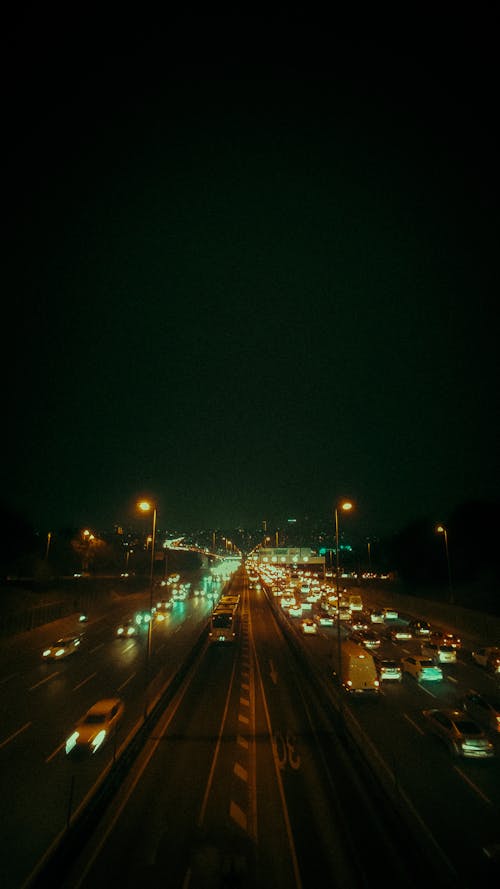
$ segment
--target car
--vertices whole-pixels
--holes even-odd
[[[457,650],[462,646],[461,638],[457,634],[450,632],[445,632],[437,630],[433,630],[431,633],[430,639],[435,642],[444,643],[451,646]]]
[[[356,612],[352,614],[350,625],[353,631],[363,630],[369,630],[371,627],[371,622],[368,615],[364,613],[360,612]]]
[[[282,608],[286,609],[296,604],[295,596],[291,595],[285,595],[281,597],[280,603]]]
[[[402,625],[397,627],[391,628],[388,633],[390,640],[394,642],[407,641],[413,639],[413,635],[411,630],[406,626]]]
[[[431,730],[435,734],[445,742],[453,757],[476,758],[492,758],[495,754],[493,745],[479,725],[463,710],[455,709],[433,709],[421,711]]]
[[[421,619],[411,619],[408,625],[414,637],[430,636],[431,632],[431,627],[429,623],[425,620]]]
[[[497,695],[481,694],[471,688],[464,696],[462,703],[463,709],[477,722],[488,731],[492,731],[496,733],[500,733],[500,697]]]
[[[403,675],[400,661],[396,659],[374,655],[374,658],[380,681],[395,681],[402,682]]]
[[[137,612],[134,617],[135,624],[140,628],[147,629],[148,626],[152,619],[152,613],[148,609],[141,611]]]
[[[162,599],[157,602],[156,609],[157,613],[166,611],[172,609],[173,603],[171,599]]]
[[[443,673],[441,667],[431,659],[422,655],[411,655],[402,659],[402,669],[403,673],[407,673],[418,681],[437,681],[443,679]]]
[[[497,646],[485,646],[472,651],[471,654],[473,661],[484,668],[489,672],[496,674],[500,674],[500,648]]]
[[[292,617],[301,617],[302,615],[302,604],[298,603],[295,603],[289,607],[288,610],[288,614]]]
[[[117,726],[123,715],[124,709],[123,701],[117,697],[113,697],[100,700],[94,704],[77,724],[65,744],[66,753],[70,754],[74,751],[87,751],[93,754],[105,743],[116,730]]]
[[[83,636],[79,634],[60,638],[43,650],[42,657],[45,660],[61,660],[76,653],[80,648]]]
[[[376,633],[370,630],[359,630],[351,633],[351,639],[361,645],[370,650],[379,648],[381,644],[381,639]]]
[[[332,615],[327,612],[321,611],[317,616],[317,622],[319,626],[334,626],[334,619]]]
[[[399,614],[398,610],[392,607],[384,607],[383,612],[385,620],[396,620],[399,618]]]
[[[370,612],[370,619],[372,623],[384,623],[385,619],[384,612],[381,610],[375,610]]]
[[[303,634],[310,634],[314,635],[317,634],[318,630],[316,622],[312,618],[307,618],[302,620],[301,627]]]
[[[122,638],[129,638],[133,636],[137,635],[138,630],[138,626],[132,619],[124,621],[118,625],[116,632],[117,637]]]
[[[436,663],[456,663],[457,659],[456,649],[449,645],[432,641],[428,639],[421,644],[421,653],[426,656],[435,660]]]

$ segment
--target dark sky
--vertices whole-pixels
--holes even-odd
[[[278,65],[233,57],[220,62],[142,51],[90,55],[44,47],[15,37],[3,83],[8,159],[4,170],[8,226],[4,287],[10,311],[4,314],[4,499],[43,531],[72,524],[102,528],[128,519],[131,504],[145,491],[158,499],[159,525],[207,527],[284,523],[289,516],[330,515],[337,498],[349,495],[356,503],[357,526],[367,534],[389,534],[420,515],[443,521],[463,499],[498,497],[498,145],[495,132],[498,103],[492,40],[395,46],[338,41],[319,60],[293,53]]]

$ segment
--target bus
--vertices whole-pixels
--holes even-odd
[[[212,642],[235,642],[239,635],[240,619],[239,604],[231,605],[218,604],[213,611],[211,616],[209,630],[209,640]]]

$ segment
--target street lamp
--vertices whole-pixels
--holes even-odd
[[[151,559],[150,570],[150,603],[148,627],[148,632],[146,664],[146,691],[149,682],[150,664],[152,643],[153,591],[154,569],[157,511],[156,506],[148,501],[139,501],[138,508],[143,512],[148,512],[152,511]],[[144,716],[147,717],[147,692],[145,697]]]
[[[445,549],[447,564],[448,573],[449,593],[449,601],[451,605],[454,605],[454,596],[452,582],[451,568],[449,552],[448,541],[448,536],[447,529],[441,524],[436,527],[436,532],[443,534],[444,538]]]
[[[339,579],[340,571],[339,548],[339,508],[346,513],[354,507],[351,501],[344,501],[335,505],[335,530],[336,552],[336,583],[337,605],[337,646],[338,672],[340,682],[342,682],[342,652],[340,626],[340,594]],[[342,698],[341,700],[341,713],[342,711]]]

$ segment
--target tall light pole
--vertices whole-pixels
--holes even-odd
[[[447,564],[448,573],[449,595],[449,601],[451,605],[454,605],[454,596],[452,583],[451,566],[449,553],[448,540],[448,533],[446,527],[440,524],[436,529],[437,532],[443,534],[444,538],[445,549]]]
[[[156,505],[146,501],[142,501],[138,503],[138,507],[141,511],[146,512],[152,511],[152,535],[151,552],[150,575],[150,603],[148,627],[148,631],[146,665],[146,691],[144,709],[144,716],[146,719],[147,713],[147,690],[149,682],[150,667],[152,643],[153,603],[154,562],[155,556],[155,544],[156,530],[157,512]]]
[[[335,505],[335,530],[336,552],[336,583],[337,605],[337,653],[339,681],[342,682],[342,652],[340,626],[340,592],[339,579],[340,571],[339,548],[339,508],[345,512],[350,511],[353,507],[352,501],[344,501]],[[341,704],[341,713],[342,711],[342,702]]]

